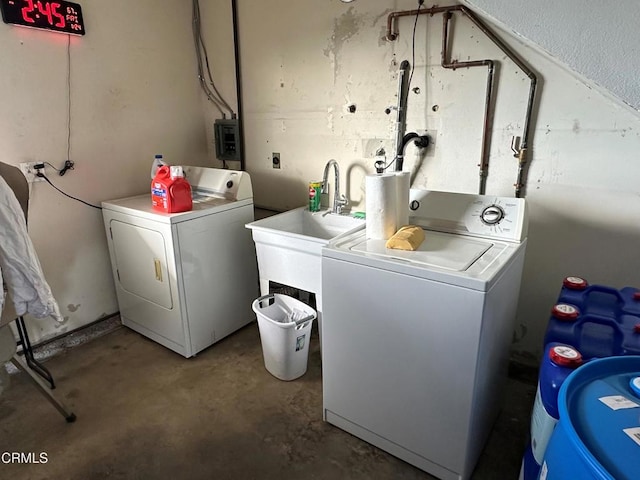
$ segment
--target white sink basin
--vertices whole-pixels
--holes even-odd
[[[312,213],[305,207],[292,210],[259,220],[245,225],[251,230],[257,253],[261,294],[269,294],[269,281],[275,282],[304,290],[315,294],[318,310],[321,311],[321,248],[334,238],[354,232],[365,227],[365,220],[345,215],[332,214],[327,210]]]
[[[319,212],[311,212],[305,207],[296,209],[273,216],[248,224],[247,227],[252,229],[276,232],[286,236],[291,235],[307,237],[306,240],[326,244],[330,240],[342,234],[357,230],[365,224],[364,220],[345,215],[331,214],[327,209]]]

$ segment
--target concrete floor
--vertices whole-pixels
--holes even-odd
[[[433,477],[386,453],[322,421],[322,390],[320,356],[317,335],[314,327],[307,374],[292,382],[282,382],[271,376],[264,368],[257,324],[255,322],[189,360],[120,325],[87,343],[60,351],[45,363],[57,381],[56,392],[77,415],[77,422],[69,424],[20,373],[12,375],[12,385],[0,401],[0,452],[45,452],[48,462],[39,464],[0,464],[0,477],[14,480],[57,479],[347,479],[429,479]],[[516,479],[528,432],[529,416],[535,393],[535,377],[529,372],[512,372],[501,414],[474,473],[473,479]]]

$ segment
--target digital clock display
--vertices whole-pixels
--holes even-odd
[[[51,30],[52,31],[78,35],[84,35],[85,31],[81,8],[80,4],[64,1],[4,0],[0,0],[0,8],[4,23],[34,28]]]

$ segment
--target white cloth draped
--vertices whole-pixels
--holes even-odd
[[[13,302],[17,316],[21,316],[27,313],[37,318],[51,317],[59,322],[63,321],[58,305],[45,278],[32,242],[27,232],[25,217],[22,209],[12,190],[5,180],[0,175],[0,280],[4,281],[8,293],[7,300]],[[4,305],[4,295],[0,293],[0,313]]]

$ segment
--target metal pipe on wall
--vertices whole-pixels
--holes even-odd
[[[461,6],[461,11],[504,53],[525,73],[530,80],[530,87],[521,141],[518,151],[514,155],[518,160],[518,172],[515,187],[515,197],[521,197],[525,183],[526,168],[530,133],[530,128],[537,85],[537,77],[529,67],[511,50],[485,25],[477,18],[473,12],[466,7]]]
[[[387,20],[387,32],[386,36],[387,40],[392,41],[396,40],[399,34],[398,30],[393,28],[397,23],[397,19],[404,16],[411,16],[427,14],[431,16],[440,13],[456,11],[462,9],[462,5],[453,5],[455,6],[439,7],[437,6],[416,10],[398,11],[390,13]]]
[[[525,181],[528,150],[532,114],[537,85],[537,77],[529,67],[503,42],[466,7],[461,5],[452,5],[454,6],[440,7],[436,6],[424,9],[392,12],[388,15],[386,39],[393,41],[398,38],[397,19],[401,17],[428,14],[432,16],[441,13],[449,15],[453,12],[460,11],[467,17],[511,60],[530,78],[530,87],[522,135],[520,145],[514,155],[518,160],[518,172],[515,187],[515,197],[522,196]],[[486,98],[491,101],[493,87],[488,84],[493,84],[493,70],[488,79]],[[485,116],[484,128],[488,130],[490,117]],[[483,143],[483,152],[488,152],[488,146]],[[485,160],[481,158],[481,165]],[[447,19],[444,24],[449,24]]]
[[[476,67],[487,67],[487,80],[482,138],[481,158],[479,166],[479,184],[478,193],[484,196],[486,189],[486,180],[488,175],[489,157],[491,138],[490,134],[491,130],[491,112],[493,89],[493,85],[495,66],[493,61],[488,59],[482,60],[461,62],[455,61],[448,62],[448,49],[449,25],[452,15],[450,11],[443,12],[443,25],[442,46],[441,67],[449,69]]]

